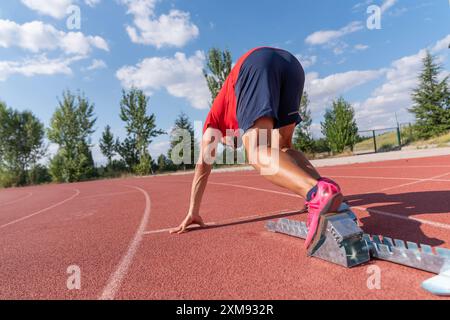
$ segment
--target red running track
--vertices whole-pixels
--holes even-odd
[[[377,260],[349,270],[314,258],[306,258],[302,240],[264,231],[266,221],[283,216],[304,220],[306,215],[295,213],[303,207],[303,200],[289,192],[272,185],[252,171],[213,173],[203,201],[202,214],[211,227],[203,230],[195,229],[185,235],[169,235],[166,229],[176,226],[186,214],[192,175],[162,176],[0,190],[0,299],[287,299],[438,299],[420,288],[420,284],[432,274]],[[449,248],[450,238],[450,156],[437,157],[320,168],[322,174],[336,179],[342,186],[348,201],[360,218],[365,232]],[[373,264],[381,268],[381,290],[371,290],[367,288],[368,268]],[[68,268],[75,265],[81,269],[81,290],[67,289]]]

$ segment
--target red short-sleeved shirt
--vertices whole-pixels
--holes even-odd
[[[217,96],[206,119],[203,130],[203,134],[208,127],[214,128],[220,130],[223,136],[225,136],[227,130],[238,130],[239,126],[236,115],[237,101],[235,91],[235,87],[242,65],[247,57],[256,50],[262,47],[258,47],[251,50],[242,56],[238,61],[231,71],[224,84]]]

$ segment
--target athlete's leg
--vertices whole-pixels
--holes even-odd
[[[272,145],[271,140],[273,133],[278,130],[273,130],[274,126],[274,120],[268,117],[264,117],[257,120],[252,128],[247,131],[243,137],[243,142],[249,159],[252,166],[260,172],[268,180],[277,185],[288,189],[305,198],[307,194],[317,183],[320,176],[309,169],[299,166],[295,158],[288,153],[281,150],[276,143]],[[267,139],[259,139],[261,129],[267,131]]]
[[[310,176],[317,180],[321,178],[320,174],[318,172],[302,152],[296,150],[292,148],[292,139],[295,129],[296,124],[292,124],[278,129],[279,135],[279,146],[280,150],[284,152],[290,156],[302,170],[306,171]]]

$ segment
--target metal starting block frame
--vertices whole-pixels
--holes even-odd
[[[437,276],[426,281],[422,284],[423,288],[435,294],[442,295],[450,295],[450,249],[436,248],[426,245],[378,236],[372,236],[365,234],[358,224],[357,218],[348,205],[343,203],[339,209],[337,214],[326,217],[326,232],[310,255],[348,268],[367,263],[372,258],[388,261],[437,274]],[[306,240],[308,229],[304,222],[296,221],[283,218],[275,222],[270,220],[266,226],[269,231],[288,235]]]

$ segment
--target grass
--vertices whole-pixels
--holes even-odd
[[[446,134],[426,140],[417,141],[411,144],[414,146],[420,147],[431,146],[429,145],[440,147],[446,147],[450,146],[450,132],[446,133]]]
[[[440,136],[425,140],[420,140],[414,141],[414,139],[410,136],[410,132],[408,128],[404,128],[406,129],[402,129],[402,141],[403,145],[409,145],[414,146],[419,148],[430,147],[446,147],[450,146],[450,132]],[[394,149],[399,146],[398,145],[397,131],[391,131],[376,136],[377,148],[380,151],[388,151]],[[373,139],[374,138],[370,137],[360,142],[355,145],[355,152],[368,151],[374,151]]]
[[[396,147],[398,147],[397,131],[392,131],[376,135],[376,139],[377,149],[380,151],[387,151],[391,150]],[[368,151],[374,151],[374,144],[373,139],[374,138],[370,137],[356,144],[354,148],[355,152]]]

